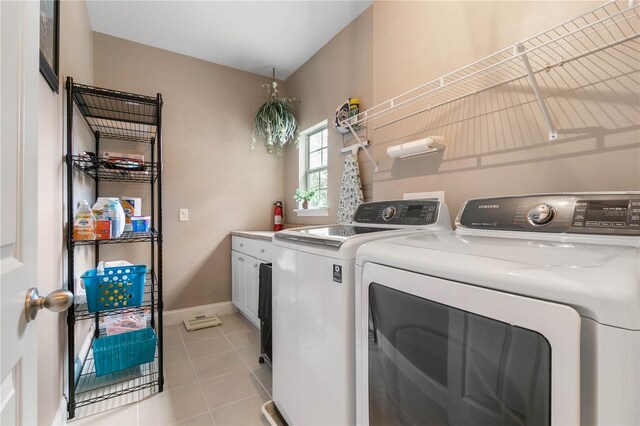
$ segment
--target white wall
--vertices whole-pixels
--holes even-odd
[[[546,98],[559,134],[558,140],[550,142],[542,114],[525,78],[387,125],[391,119],[419,111],[427,102],[418,102],[384,118],[370,121],[361,132],[371,143],[370,152],[381,169],[377,174],[365,155],[359,154],[361,175],[366,197],[376,200],[402,198],[405,192],[445,191],[452,218],[466,199],[486,196],[538,192],[636,190],[640,189],[640,58],[634,41],[538,74],[542,93]],[[559,1],[375,1],[372,7],[355,20],[316,54],[285,82],[289,95],[302,97],[299,114],[303,128],[325,119],[332,120],[335,107],[346,96],[359,97],[364,110],[371,107],[592,9],[603,2]],[[404,160],[393,160],[385,154],[389,146],[422,138],[428,135],[444,135],[448,145],[443,152]],[[341,148],[342,136],[330,129],[329,193],[332,205],[337,204],[343,157],[336,153]],[[298,152],[288,147],[286,154],[286,200],[292,205],[291,197],[297,185]],[[335,210],[326,218],[294,218],[288,208],[289,220],[301,223],[335,223]]]
[[[231,300],[231,254],[230,232],[234,230],[267,229],[271,227],[272,202],[283,198],[283,158],[267,155],[262,144],[250,151],[252,120],[257,109],[266,99],[266,91],[260,86],[270,81],[265,77],[99,33],[94,33],[94,64],[96,85],[136,93],[154,96],[159,92],[163,97],[163,259],[163,292],[165,309],[171,310]],[[128,258],[147,263],[149,257],[148,244],[129,244],[127,248],[113,246],[102,248],[100,254],[112,259],[123,253]],[[100,195],[122,196],[148,193],[148,185],[101,184]],[[126,143],[101,142],[101,146],[118,146],[128,151],[140,148]],[[189,208],[189,222],[178,222],[179,208]],[[143,215],[149,213],[143,202]]]
[[[386,126],[382,126],[390,117],[370,122],[373,153],[382,170],[373,176],[374,199],[401,198],[403,193],[445,190],[448,205],[453,217],[466,199],[485,196],[542,192],[632,190],[640,189],[640,60],[636,42],[630,42],[537,74],[542,93],[548,104],[559,135],[557,140],[549,142],[547,127],[527,81],[522,79]],[[431,2],[382,1],[374,3],[373,39],[374,99],[376,104],[577,16],[599,6],[603,2],[561,1],[463,1]],[[388,146],[420,138],[430,134],[445,135],[448,143],[444,152],[407,160],[391,160],[385,153]],[[418,110],[416,105],[403,110],[403,114]],[[628,2],[622,1],[619,6],[626,7]]]
[[[41,295],[67,286],[66,273],[66,199],[65,182],[66,170],[63,160],[66,151],[65,120],[66,114],[64,82],[69,75],[89,85],[93,80],[93,58],[92,35],[85,1],[62,1],[60,7],[60,85],[58,95],[51,90],[44,78],[40,78],[39,144],[38,157],[38,285]],[[51,425],[58,413],[65,389],[65,379],[67,328],[64,314],[57,314],[46,311],[40,314],[36,323],[38,330],[38,424]],[[91,250],[78,251],[77,266],[80,273],[94,263]],[[75,140],[78,145],[91,143],[91,135],[82,127],[76,126]],[[92,197],[88,182],[76,181],[79,187],[75,199]],[[78,331],[81,339],[89,323],[79,324]],[[62,414],[66,419],[66,411]]]

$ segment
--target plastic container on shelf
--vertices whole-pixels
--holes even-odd
[[[112,224],[110,220],[100,219],[102,220],[96,220],[96,240],[106,240],[111,238],[112,234],[112,227],[111,229]]]
[[[121,202],[125,215],[125,225],[124,232],[133,232],[131,221],[132,217],[142,215],[142,200],[141,198],[126,196],[121,196]]]
[[[135,217],[131,217],[132,232],[147,232],[149,231],[150,221],[151,220],[150,216],[143,216],[137,217],[133,216]]]
[[[111,373],[151,362],[155,359],[157,337],[153,328],[144,328],[139,330],[108,336],[98,338],[94,340],[92,344],[93,348],[96,373],[97,376],[101,376]]]
[[[115,197],[98,197],[96,202],[92,208],[94,214],[98,220],[104,219],[108,219],[112,221],[111,228],[111,232],[112,238],[116,238],[124,232],[125,224],[125,213],[119,199]]]
[[[111,232],[112,238],[118,238],[124,232],[125,226],[125,216],[124,211],[118,199],[110,199],[107,205],[107,210],[109,218],[111,222]]]
[[[79,202],[79,206],[75,215],[73,225],[73,240],[92,240],[96,239],[96,219],[89,207],[88,201],[83,200]]]
[[[147,269],[147,265],[132,265],[134,266],[112,267],[105,267],[104,271],[101,275],[97,269],[90,269],[81,276],[86,292],[88,312],[92,313],[100,311],[122,308],[141,306],[143,300],[144,288]]]
[[[150,315],[150,308],[144,308],[144,311],[140,312],[136,310],[135,312],[127,311],[121,314],[103,316],[100,318],[99,325],[100,334],[108,336],[128,332],[145,328],[147,326]]]

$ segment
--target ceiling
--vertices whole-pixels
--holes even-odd
[[[130,1],[92,0],[87,3],[92,27],[94,31],[262,75],[271,76],[271,69],[275,66],[277,79],[286,79],[371,4],[371,0],[343,1],[166,1]]]

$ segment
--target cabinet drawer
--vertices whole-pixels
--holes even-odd
[[[246,252],[248,245],[248,244],[251,240],[247,238],[238,237],[236,236],[232,236],[232,250],[239,252],[247,253]]]
[[[232,249],[239,252],[243,253],[263,261],[271,262],[272,258],[272,244],[270,241],[258,240],[247,238],[232,236]]]

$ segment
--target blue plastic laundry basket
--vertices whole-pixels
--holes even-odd
[[[157,338],[153,328],[145,328],[139,330],[98,338],[93,341],[93,347],[95,367],[97,376],[102,376],[114,372],[154,361]]]
[[[147,269],[147,265],[133,265],[128,266],[104,268],[104,274],[98,275],[97,269],[92,269],[84,273],[81,277],[84,281],[86,292],[88,311],[92,313],[94,312],[120,308],[140,306],[143,300],[144,286]]]

